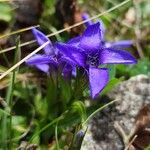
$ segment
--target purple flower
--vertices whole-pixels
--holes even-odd
[[[133,41],[131,40],[125,40],[115,41],[109,42],[105,40],[105,27],[103,22],[101,21],[103,20],[100,20],[96,21],[100,23],[101,37],[102,42],[105,47],[110,48],[122,49],[125,48],[123,49],[131,47],[133,45]],[[87,13],[83,13],[82,18],[84,20],[85,20],[89,19],[89,15]],[[95,24],[91,21],[89,21],[85,23],[85,26],[88,27],[90,25]]]
[[[96,23],[88,26],[82,35],[82,36],[77,37],[72,39],[67,43],[57,43],[57,49],[63,53],[65,57],[70,58],[77,65],[86,69],[89,77],[90,90],[91,96],[93,99],[97,97],[107,84],[109,80],[109,70],[106,68],[100,68],[101,63],[102,64],[133,64],[137,62],[136,60],[129,52],[122,50],[115,49],[110,47],[108,48],[103,45],[102,36],[101,26],[100,22]]]
[[[70,76],[72,73],[75,74],[75,69],[74,65],[72,61],[66,58],[61,54],[58,51],[56,47],[52,45],[51,41],[41,32],[35,28],[34,29],[33,27],[32,32],[37,41],[40,46],[44,44],[45,42],[49,41],[50,43],[46,46],[44,48],[44,54],[36,54],[26,61],[27,64],[30,65],[37,67],[40,70],[48,74],[55,69],[61,69],[63,75],[66,77]]]
[[[89,18],[89,17],[88,13],[83,13],[82,16],[83,21],[84,20],[88,20]],[[91,20],[87,22],[86,21],[85,25],[88,26],[93,24],[93,22]]]

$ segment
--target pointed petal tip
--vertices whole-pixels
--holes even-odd
[[[90,52],[95,52],[96,49],[97,51],[100,47],[102,38],[101,40],[101,34],[100,23],[98,22],[96,23],[91,25],[87,27],[85,31],[84,32],[81,37],[80,44],[81,48],[85,50],[87,53]]]
[[[134,57],[131,55],[132,57],[131,61],[127,64],[137,64],[138,62],[138,60]]]
[[[90,17],[88,13],[84,12],[82,15],[82,20],[84,21],[89,19]],[[86,27],[87,27],[93,24],[94,23],[90,20],[84,23]]]
[[[46,55],[36,54],[34,55],[25,61],[26,64],[29,65],[36,65],[49,64],[53,64],[55,67],[57,64],[57,62],[52,58],[54,57],[50,57]]]
[[[89,70],[89,77],[90,87],[90,91],[92,99],[95,99],[105,87],[109,81],[109,70],[106,68],[96,68],[90,67]]]
[[[100,64],[136,64],[137,62],[136,58],[129,53],[128,51],[122,50],[118,50],[110,48],[107,48],[103,50],[100,55]]]
[[[82,13],[82,19],[84,20],[89,19],[89,14],[87,12],[83,12],[85,13]]]
[[[47,64],[42,64],[40,65],[35,65],[38,69],[45,73],[49,73],[49,65]]]
[[[49,55],[53,55],[54,53],[54,48],[51,42],[47,36],[43,33],[34,27],[33,29],[32,27],[32,32],[37,41],[40,46],[47,42],[48,40],[49,42],[49,44],[43,48],[45,53],[45,54]]]
[[[130,48],[134,43],[134,41],[132,40],[120,40],[120,41],[106,42],[105,41],[105,46],[106,48],[110,48],[123,49]]]
[[[32,27],[31,31],[33,32],[37,32],[35,31],[39,32],[37,31],[39,30],[34,27]]]

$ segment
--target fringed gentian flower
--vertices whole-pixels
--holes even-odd
[[[136,59],[128,52],[123,50],[120,50],[109,47],[110,48],[106,47],[102,44],[102,34],[101,25],[99,22],[88,26],[82,35],[82,36],[77,37],[72,39],[67,43],[59,43],[56,45],[59,50],[60,51],[64,54],[66,58],[71,59],[77,65],[84,68],[87,72],[89,78],[90,90],[91,96],[93,99],[97,97],[107,84],[109,80],[109,70],[106,68],[100,68],[100,65],[105,64],[132,64],[136,63]]]
[[[106,47],[109,48],[123,49],[131,47],[133,45],[133,41],[131,40],[127,40],[113,41],[112,42],[106,41],[105,36],[105,27],[103,22],[101,21],[103,20],[100,20],[96,21],[100,23],[101,37],[102,44]],[[84,20],[85,20],[89,19],[89,15],[87,13],[83,13],[82,18]],[[88,27],[88,26],[93,24],[93,22],[91,21],[89,21],[85,23],[85,26]]]
[[[61,54],[58,51],[52,44],[50,40],[41,32],[35,28],[34,29],[33,27],[32,32],[37,41],[40,46],[49,41],[49,43],[48,45],[44,47],[44,54],[36,54],[26,61],[27,64],[30,65],[37,67],[40,70],[48,74],[52,71],[55,70],[60,69],[65,77],[69,77],[71,74],[75,74],[75,67],[72,61],[73,60],[69,60],[66,58]]]

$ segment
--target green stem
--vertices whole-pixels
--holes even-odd
[[[2,147],[3,149],[7,149],[8,148],[7,139],[11,139],[11,129],[12,119],[12,115],[8,116],[9,115],[5,113],[3,117],[2,128]],[[15,70],[11,75],[10,79],[10,83],[7,93],[6,98],[6,102],[8,106],[8,107],[5,107],[5,112],[10,112],[11,115],[11,111],[12,101],[13,93],[15,78]],[[9,146],[11,144],[11,140],[10,142]],[[9,111],[8,109],[9,108]]]
[[[55,134],[56,144],[57,150],[60,150],[58,138],[58,123],[57,121],[55,128]]]
[[[99,108],[90,115],[82,124],[82,126],[85,126],[92,117],[93,119],[93,116],[105,108],[117,101],[119,100],[114,100],[110,102],[105,105],[103,105],[103,106]]]

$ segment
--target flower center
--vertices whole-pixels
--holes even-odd
[[[99,63],[99,53],[95,53],[93,54],[89,54],[87,57],[87,64],[89,65],[98,67]]]

